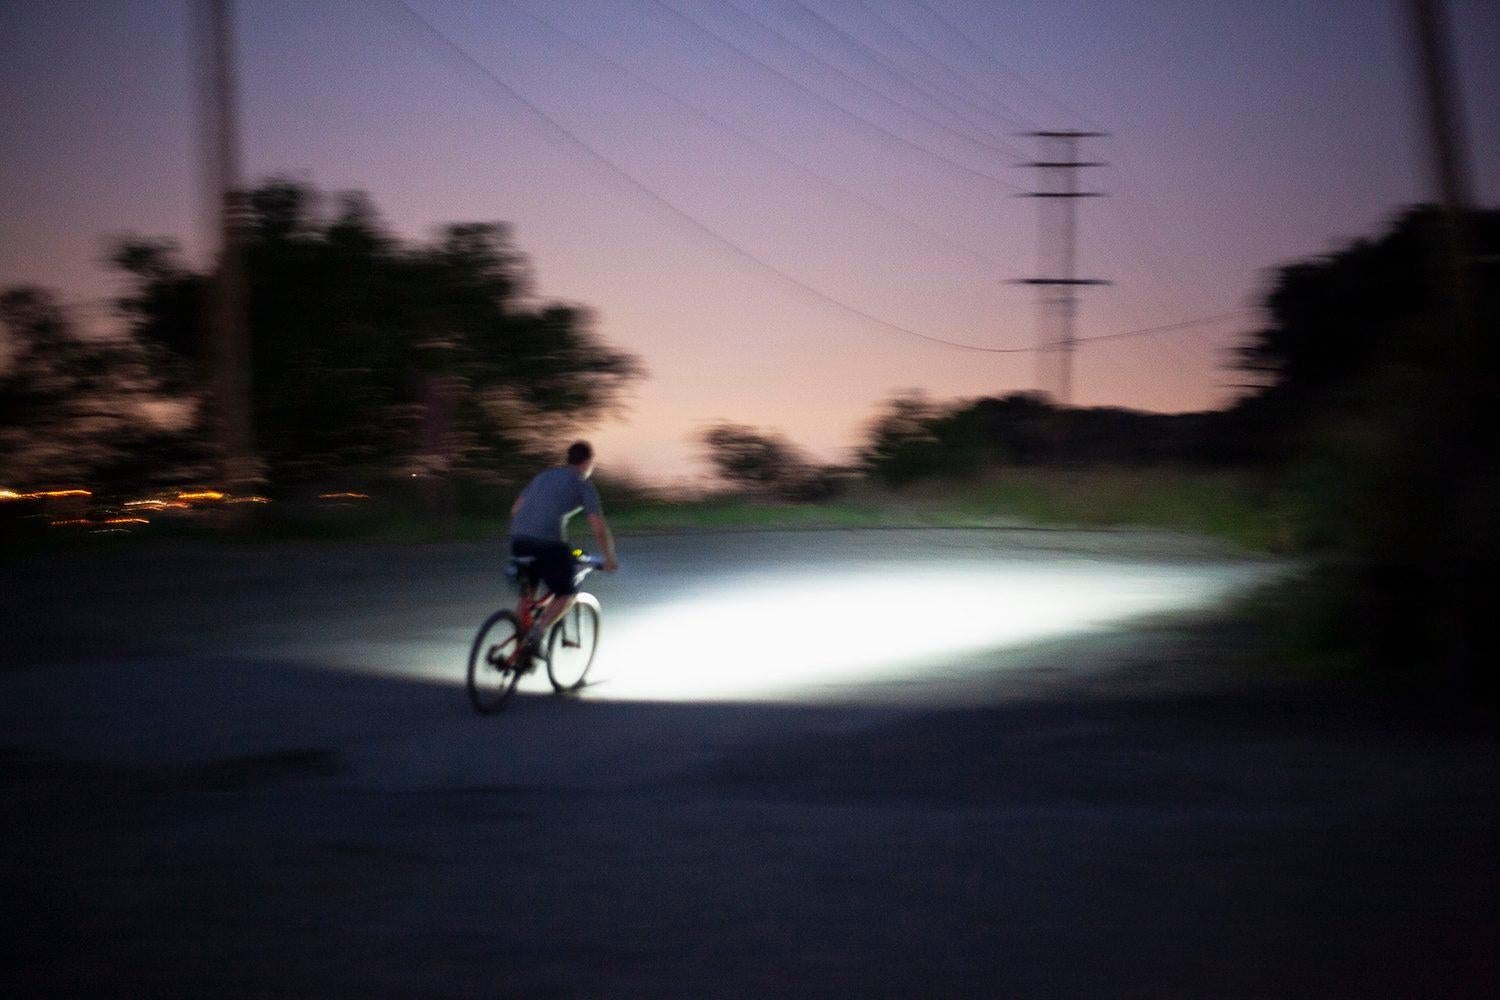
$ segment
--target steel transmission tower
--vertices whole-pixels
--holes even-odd
[[[1039,160],[1023,165],[1039,170],[1039,189],[1025,195],[1043,200],[1039,207],[1039,277],[1019,279],[1019,283],[1040,286],[1040,308],[1036,375],[1038,390],[1050,393],[1059,404],[1068,405],[1072,402],[1073,353],[1076,346],[1077,290],[1080,286],[1110,284],[1106,280],[1077,277],[1077,199],[1102,196],[1102,192],[1079,190],[1078,172],[1084,168],[1105,166],[1103,162],[1078,160],[1077,143],[1084,138],[1103,137],[1107,133],[1069,130],[1051,130],[1026,133],[1040,142],[1041,150]]]

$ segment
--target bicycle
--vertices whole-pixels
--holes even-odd
[[[537,594],[540,582],[532,571],[533,557],[511,557],[505,576],[517,585],[518,595],[516,610],[505,608],[492,613],[481,626],[470,648],[466,686],[475,711],[484,715],[499,711],[513,694],[520,677],[535,670],[538,658],[546,664],[548,678],[555,692],[560,694],[578,691],[584,684],[597,651],[602,608],[595,596],[579,592],[572,607],[554,624],[540,647],[529,642],[539,616],[555,597],[550,593]],[[575,549],[575,586],[604,562]],[[540,657],[531,655],[535,647],[544,650]]]

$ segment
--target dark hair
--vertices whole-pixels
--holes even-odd
[[[577,441],[568,448],[566,455],[567,465],[578,465],[590,461],[593,457],[593,449],[587,441]]]

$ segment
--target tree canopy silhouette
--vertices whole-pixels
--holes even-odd
[[[720,480],[737,491],[766,498],[794,502],[810,502],[828,499],[840,491],[842,484],[839,471],[818,465],[802,450],[781,434],[743,425],[725,422],[716,424],[702,431],[699,436],[707,459]]]
[[[1358,240],[1325,255],[1288,264],[1274,271],[1264,298],[1265,324],[1248,336],[1238,351],[1238,366],[1251,375],[1265,396],[1286,407],[1297,420],[1304,419],[1380,368],[1428,364],[1429,343],[1412,335],[1412,325],[1430,318],[1439,301],[1438,280],[1431,262],[1437,209],[1419,206],[1401,213],[1381,235]],[[1500,210],[1482,210],[1469,213],[1465,222],[1472,258],[1484,266],[1474,268],[1475,278],[1493,277],[1493,262],[1500,251]],[[1491,280],[1474,281],[1476,319],[1494,328],[1497,306]]]
[[[277,179],[249,192],[244,253],[248,287],[256,445],[271,483],[288,486],[348,477],[371,478],[406,471],[489,476],[525,460],[582,424],[620,405],[623,390],[643,373],[636,357],[607,346],[595,332],[587,309],[534,297],[524,255],[515,249],[504,224],[450,224],[431,242],[406,241],[386,229],[366,196],[345,193],[324,213],[325,197],[306,185]],[[174,385],[203,385],[207,277],[189,269],[169,242],[132,237],[120,245],[112,258],[130,282],[120,305],[137,339],[165,350]]]
[[[100,339],[81,336],[53,297],[39,289],[18,286],[0,294],[0,320],[10,357],[0,376],[0,480],[6,487],[41,488],[86,484],[102,489],[191,473],[198,458],[152,409],[170,398],[149,350],[132,339]]]
[[[1456,298],[1439,263],[1440,218],[1433,208],[1406,211],[1382,235],[1277,271],[1266,300],[1268,322],[1245,343],[1240,362],[1265,383],[1255,402],[1262,406],[1265,432],[1293,441],[1319,542],[1356,559],[1350,572],[1344,629],[1374,659],[1405,668],[1431,666],[1499,692],[1500,629],[1495,624],[1500,535],[1493,513],[1500,502],[1500,438],[1492,414],[1500,367],[1500,271],[1500,210],[1473,210],[1457,221],[1463,235],[1466,300]]]

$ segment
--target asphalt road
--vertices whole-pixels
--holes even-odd
[[[472,716],[462,690],[463,658],[473,626],[505,595],[493,547],[159,547],[11,562],[0,569],[4,882],[12,943],[5,995],[284,996],[853,996],[1152,997],[1495,996],[1500,990],[1500,746],[1373,695],[1257,683],[1222,666],[1235,638],[1209,625],[1216,604],[1284,568],[1164,535],[1047,532],[844,532],[642,538],[623,543],[626,573],[589,579],[606,608],[597,682],[577,699],[524,692],[501,717]]]

